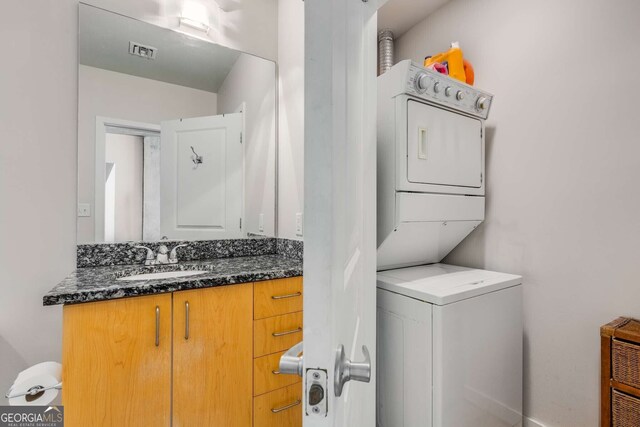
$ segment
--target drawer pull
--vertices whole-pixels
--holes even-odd
[[[301,404],[301,400],[296,400],[296,401],[292,403],[285,406],[279,408],[275,408],[271,409],[271,412],[275,414],[292,408],[297,406]]]
[[[290,298],[297,297],[301,296],[303,294],[300,292],[294,292],[296,293],[281,295],[277,295],[270,297],[274,300],[278,300]]]
[[[272,374],[275,375],[280,375],[281,373],[280,371],[276,370],[272,370]]]
[[[185,337],[184,335],[185,340],[188,340],[190,335],[190,316],[189,303],[187,300],[185,303]]]
[[[160,344],[160,307],[156,305],[155,312],[156,315],[155,320],[155,345],[157,348]]]
[[[302,327],[299,327],[293,330],[281,332],[276,332],[272,333],[272,336],[275,337],[280,337],[297,333],[304,331]]]

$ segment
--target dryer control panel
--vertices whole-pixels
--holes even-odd
[[[457,80],[432,70],[430,70],[411,62],[408,67],[406,82],[405,93],[451,109],[457,110],[473,116],[485,119],[487,118],[492,103],[493,95],[489,94]]]

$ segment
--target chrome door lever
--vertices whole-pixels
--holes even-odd
[[[281,356],[279,364],[279,374],[285,374],[303,376],[303,357],[301,354],[303,351],[303,343],[302,341],[297,344],[289,349],[285,354]]]
[[[334,372],[334,391],[336,397],[340,397],[342,393],[344,386],[350,380],[369,383],[371,376],[371,360],[369,352],[366,346],[362,345],[362,350],[365,358],[364,362],[353,362],[347,358],[344,350],[344,346],[340,345],[337,350],[336,355],[336,360]]]

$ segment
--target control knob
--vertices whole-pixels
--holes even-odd
[[[464,98],[464,94],[461,90],[457,91],[456,95],[456,99],[459,100],[463,100]]]
[[[439,93],[441,90],[440,86],[440,82],[435,82],[433,89],[435,93]]]
[[[485,110],[487,107],[488,101],[486,97],[481,96],[481,97],[478,98],[476,102],[476,108],[479,110]]]
[[[451,96],[451,92],[452,90],[451,86],[447,86],[445,89],[445,94],[447,97]]]
[[[427,90],[428,84],[428,77],[426,73],[421,72],[416,75],[415,80],[415,87],[418,91],[418,92],[422,93]]]

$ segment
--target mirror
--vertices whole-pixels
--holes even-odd
[[[170,239],[199,240],[275,236],[276,190],[276,66],[274,62],[175,31],[143,22],[85,4],[80,4],[78,123],[78,243],[90,243],[134,241],[155,241],[166,237]]]

